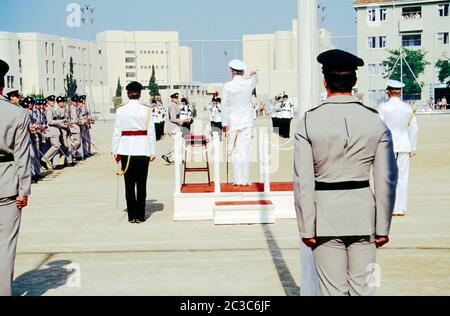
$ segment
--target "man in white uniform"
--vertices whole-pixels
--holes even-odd
[[[400,99],[401,93],[401,89],[405,86],[403,83],[391,79],[387,83],[388,87],[387,92],[390,100],[379,106],[379,114],[381,118],[385,123],[392,133],[393,137],[394,149],[396,156],[399,174],[394,212],[393,216],[404,216],[407,210],[408,194],[408,183],[410,164],[410,159],[416,156],[417,140],[418,131],[417,120],[411,107]]]
[[[130,101],[117,110],[112,143],[112,152],[115,156],[116,161],[122,163],[122,174],[125,178],[126,197],[129,222],[138,224],[145,221],[146,187],[148,173],[149,163],[156,159],[155,152],[156,143],[155,128],[152,116],[152,110],[150,106],[142,104],[139,101],[143,87],[139,82],[132,82],[126,87]]]
[[[224,85],[222,96],[222,109],[223,113],[222,122],[225,134],[229,132],[229,146],[233,163],[233,172],[234,180],[233,185],[238,186],[250,186],[249,173],[250,145],[254,120],[253,106],[251,100],[253,91],[256,87],[258,80],[257,72],[252,72],[250,80],[243,77],[247,67],[244,62],[238,60],[234,60],[229,63],[233,80]]]

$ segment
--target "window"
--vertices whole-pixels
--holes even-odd
[[[386,101],[386,93],[384,89],[382,90],[369,90],[368,92],[368,96],[371,102],[375,104],[380,104]]]
[[[161,54],[164,54],[164,51],[161,51]]]
[[[18,50],[19,56],[21,53],[21,43],[22,42],[18,41]]]
[[[53,60],[52,65],[53,74],[55,74],[55,60],[54,62]]]
[[[45,42],[45,55],[48,56],[48,44],[49,43]]]
[[[124,53],[129,54],[135,54],[135,51],[127,51]]]
[[[126,78],[136,78],[136,73],[132,72],[127,72],[126,74]]]
[[[440,17],[449,16],[449,8],[450,4],[448,3],[444,3],[442,4],[438,4],[438,9],[439,15]]]
[[[98,54],[101,55],[102,55],[102,50],[98,50]]]
[[[53,91],[56,91],[56,79],[53,79]]]
[[[20,90],[23,90],[23,78],[20,78]]]
[[[56,55],[55,54],[55,45],[56,44],[52,43],[52,56]]]
[[[19,73],[22,73],[22,61],[23,60],[19,59]]]
[[[125,63],[135,63],[136,62],[136,58],[127,57],[125,61],[127,62]]]
[[[422,7],[418,6],[419,7],[406,7],[402,9],[402,19],[421,19],[422,17]]]
[[[368,21],[370,22],[381,21],[385,21],[386,19],[387,9],[385,8],[382,9],[378,8],[371,8],[369,9],[368,10]]]
[[[46,72],[48,75],[49,71],[49,62],[47,59],[46,64]]]
[[[126,69],[136,69],[136,66],[126,66]],[[142,66],[141,67],[142,69]]]
[[[47,91],[50,91],[50,80],[51,79],[47,78]]]
[[[385,48],[387,44],[387,40],[386,36],[381,36],[377,37],[369,37],[368,40],[369,48]]]
[[[448,32],[444,32],[442,33],[438,33],[437,35],[437,39],[439,44],[449,44],[449,34]]]
[[[402,38],[402,46],[405,47],[414,47],[421,46],[421,35],[419,34],[415,34],[413,35],[403,35]]]
[[[385,71],[384,67],[382,63],[374,63],[372,64],[368,64],[368,69],[370,77],[371,76],[376,76],[383,75],[383,74]]]

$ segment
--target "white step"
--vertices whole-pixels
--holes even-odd
[[[271,201],[229,201],[225,202],[216,202],[214,209],[214,225],[228,225],[251,224],[274,224],[276,220],[275,213],[275,207]]]

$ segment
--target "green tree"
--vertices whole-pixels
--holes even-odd
[[[77,89],[78,88],[76,80],[74,78],[74,66],[73,59],[71,56],[69,63],[69,73],[66,77],[66,87],[65,89],[67,97],[71,98],[76,95]]]
[[[446,83],[447,87],[449,87],[450,89],[450,64],[449,59],[444,56],[445,59],[441,59],[437,61],[436,65],[435,65],[439,70],[438,78],[441,83]]]
[[[122,87],[120,81],[120,76],[118,79],[117,85],[116,92],[115,96],[118,98],[122,97]]]
[[[149,94],[153,97],[159,95],[159,88],[156,82],[155,66],[153,64],[152,69],[152,74],[149,83]]]
[[[426,66],[430,64],[425,59],[427,52],[423,50],[400,49],[389,51],[390,55],[383,63],[388,75],[391,74],[390,79],[401,81],[405,84],[405,88],[403,89],[403,93],[406,98],[413,94],[420,94],[422,90],[421,87],[425,84],[422,82],[417,82],[414,77],[419,78],[424,72]],[[401,75],[402,71],[402,62],[400,58],[401,54],[404,58],[403,63],[403,76]],[[409,68],[407,64],[409,64],[410,68]],[[414,72],[414,75],[410,72]],[[405,63],[405,59],[407,63]]]

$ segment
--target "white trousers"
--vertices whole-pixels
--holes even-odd
[[[398,182],[396,192],[396,200],[395,204],[394,211],[407,211],[408,207],[408,186],[410,166],[410,160],[409,153],[396,153],[397,160],[398,172]]]
[[[233,164],[233,175],[234,179],[233,183],[237,185],[246,185],[250,183],[249,177],[250,157],[250,151],[252,132],[252,127],[248,127],[240,130],[230,132],[229,143],[229,150],[231,153],[231,157]]]

